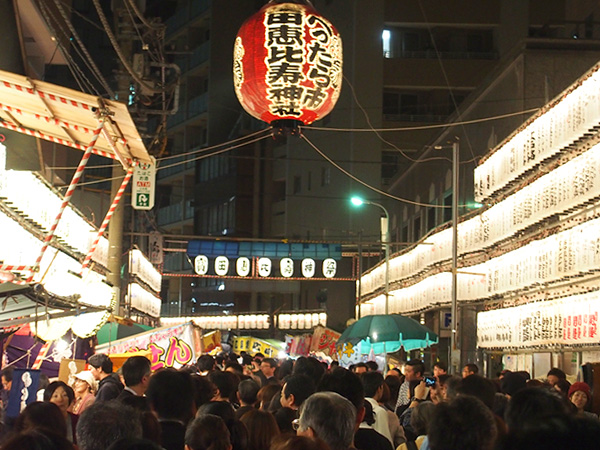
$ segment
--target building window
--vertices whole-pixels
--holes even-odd
[[[323,167],[321,171],[321,187],[330,185],[330,176],[331,172],[330,167]]]
[[[301,190],[301,177],[299,176],[294,176],[293,187],[293,194],[299,194]]]
[[[382,33],[383,54],[384,58],[391,58],[391,34],[390,30],[386,29],[384,29]]]
[[[413,227],[413,240],[416,241],[420,238],[421,234],[421,217],[416,217],[414,218]]]
[[[444,207],[445,205],[444,212],[443,216],[444,218],[444,222],[448,222],[448,221],[452,220],[452,192],[449,192],[444,198]]]
[[[436,209],[432,207],[429,207],[427,211],[427,226],[428,230],[429,230],[433,229],[436,225]]]

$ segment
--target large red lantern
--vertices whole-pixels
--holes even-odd
[[[273,0],[245,22],[240,29],[235,41],[233,70],[235,91],[241,104],[249,114],[270,124],[275,128],[284,127],[296,128],[301,124],[307,125],[327,115],[333,108],[339,96],[342,82],[342,43],[339,33],[329,21],[317,13],[310,3],[301,1],[296,3]]]

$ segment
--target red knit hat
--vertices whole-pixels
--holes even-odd
[[[588,401],[591,397],[590,387],[584,382],[574,382],[570,387],[568,391],[568,398],[572,398],[570,397],[577,391],[581,391],[585,393],[588,399]]]

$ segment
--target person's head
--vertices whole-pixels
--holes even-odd
[[[260,388],[257,394],[257,399],[260,404],[260,409],[267,410],[274,396],[280,393],[281,389],[281,386],[276,384],[270,384]]]
[[[470,375],[477,374],[478,374],[479,370],[477,365],[472,363],[469,363],[464,366],[462,370],[462,377],[465,378]]]
[[[210,382],[206,376],[202,376],[197,374],[192,374],[191,377],[192,383],[194,387],[194,402],[197,410],[201,405],[210,401],[214,398],[215,390],[214,385]]]
[[[382,387],[384,383],[384,379],[382,374],[378,372],[366,372],[361,375],[360,379],[364,389],[364,393],[365,397],[372,398],[378,401],[380,399],[382,391]]]
[[[140,356],[132,356],[125,361],[121,369],[125,385],[129,387],[140,387],[145,392],[150,379],[151,371],[151,362],[146,357]]]
[[[558,450],[573,448],[580,450],[596,450],[600,441],[600,421],[576,415],[558,414],[550,414],[539,420],[529,422],[524,429],[511,430],[504,436],[500,437],[496,446],[496,450],[529,450],[533,449]]]
[[[222,418],[225,422],[227,424],[234,420],[235,420],[235,411],[233,407],[229,402],[217,401],[211,401],[202,405],[198,410],[195,417],[199,417],[202,415],[209,414],[217,416]]]
[[[324,375],[317,387],[318,392],[328,391],[338,393],[350,401],[357,411],[364,409],[364,389],[359,377],[354,373],[341,367],[338,367],[328,374]],[[362,421],[362,417],[360,417],[360,421]]]
[[[370,371],[377,371],[380,369],[375,361],[368,361],[364,364],[367,366],[367,370]]]
[[[565,379],[559,379],[554,385],[553,387],[566,398],[567,398],[569,390],[571,386],[571,383]]]
[[[16,434],[2,444],[2,450],[73,450],[75,449],[74,445],[61,435],[52,432],[31,430],[27,432]]]
[[[203,414],[195,418],[188,426],[185,435],[185,444],[186,450],[231,450],[232,447],[228,428],[222,418],[218,416],[210,414]]]
[[[16,432],[23,433],[36,430],[41,431],[45,430],[49,432],[55,433],[61,436],[66,436],[67,432],[66,423],[62,412],[58,406],[54,403],[46,402],[36,402],[29,403],[16,419],[14,428]]]
[[[494,404],[494,400],[496,389],[492,381],[479,375],[471,375],[462,379],[458,387],[457,391],[459,395],[470,395],[475,397],[482,401],[488,408],[492,409]]]
[[[430,389],[430,396],[432,401],[436,404],[447,400],[447,388],[446,381],[452,377],[452,375],[446,374],[441,374],[436,377],[436,382]],[[458,380],[463,380],[457,377],[456,377]]]
[[[75,379],[74,390],[77,397],[82,396],[90,392],[94,394],[96,393],[98,387],[98,383],[91,372],[92,371],[83,371],[74,375]]]
[[[199,357],[196,362],[196,365],[199,372],[208,372],[214,370],[215,366],[215,360],[213,356],[206,354],[204,354]]]
[[[442,361],[438,361],[434,364],[433,369],[433,375],[436,377],[447,374],[447,364]]]
[[[10,391],[12,384],[13,375],[14,369],[12,366],[11,366],[4,368],[0,373],[0,378],[2,385],[3,389],[7,391]]]
[[[244,370],[242,365],[237,362],[233,361],[227,361],[225,365],[225,371],[227,372],[231,372],[238,376],[238,377],[242,377],[244,374]]]
[[[412,428],[417,435],[418,436],[423,435],[427,435],[429,431],[429,425],[435,409],[435,405],[429,401],[418,403],[414,409],[411,415],[410,421]]]
[[[566,380],[566,373],[560,369],[553,367],[555,368],[551,368],[547,374],[547,379],[548,383],[552,386],[556,384],[558,380]]]
[[[317,385],[322,377],[326,371],[324,367],[316,358],[310,357],[299,357],[293,364],[292,374],[296,375],[299,374],[307,375],[312,379],[314,384]]]
[[[211,383],[215,386],[216,390],[215,394],[215,398],[225,401],[229,401],[230,396],[236,391],[237,386],[239,383],[239,377],[232,372],[224,371],[213,371],[208,374],[208,378]]]
[[[393,399],[397,399],[398,393],[401,383],[400,377],[396,375],[394,375],[390,373],[392,371],[389,371],[387,376],[385,377],[384,382],[389,388],[390,392],[390,397]]]
[[[403,376],[402,372],[399,368],[395,367],[394,367],[387,372],[387,376],[394,376],[398,378],[402,378]]]
[[[99,353],[93,355],[88,358],[88,365],[90,366],[90,370],[96,380],[100,381],[113,372],[113,364],[109,357],[105,354]]]
[[[511,397],[519,391],[526,388],[527,384],[526,380],[520,372],[512,372],[504,374],[504,376],[500,381],[501,392]]]
[[[315,437],[322,440],[333,450],[345,450],[352,444],[357,420],[356,415],[356,409],[350,401],[335,392],[317,392],[309,397],[300,407],[297,434],[302,436]]]
[[[444,402],[435,406],[429,427],[429,443],[431,450],[492,450],[497,433],[496,423],[492,412],[481,401],[474,397],[466,395],[461,395],[450,402]]]
[[[136,410],[118,401],[111,401],[94,403],[87,408],[81,415],[78,420],[76,429],[77,443],[80,450],[105,450],[114,442],[122,438],[142,438],[142,425],[140,415]]]
[[[287,378],[281,392],[280,402],[282,406],[297,410],[303,402],[311,395],[315,392],[315,386],[313,380],[306,375],[300,375],[292,375]]]
[[[423,376],[425,369],[423,362],[419,360],[410,360],[405,364],[404,369],[405,380],[411,382],[409,381],[421,380]]]
[[[589,385],[583,382],[574,382],[570,387],[568,391],[568,398],[576,407],[578,411],[583,411],[588,404],[591,400],[591,394]]]
[[[353,372],[359,375],[368,371],[368,367],[366,363],[362,363],[362,362],[354,365],[353,370]]]
[[[165,450],[161,446],[154,441],[149,439],[127,438],[123,438],[116,441],[109,446],[107,450]]]
[[[187,423],[193,414],[194,401],[191,377],[188,373],[170,368],[166,368],[156,372],[150,379],[146,394],[152,410],[156,413],[159,419],[179,420]]]
[[[275,437],[272,441],[270,450],[329,450],[329,448],[321,439],[295,435],[286,434],[282,434]]]
[[[506,408],[504,418],[507,426],[509,430],[517,430],[522,428],[533,422],[544,420],[544,417],[555,414],[567,414],[571,411],[568,402],[563,398],[554,389],[548,388],[533,388],[517,391],[511,398]]]
[[[444,385],[443,392],[445,392],[445,399],[448,401],[453,400],[458,394],[458,389],[461,383],[462,377],[452,375],[446,380]]]
[[[248,431],[250,444],[250,448],[257,450],[270,448],[271,439],[280,433],[279,428],[273,414],[260,410],[254,409],[243,414],[240,420],[246,427]]]
[[[253,405],[257,403],[257,395],[261,387],[255,381],[251,379],[246,379],[248,380],[241,381],[238,386],[238,395],[240,402],[244,405]]]
[[[75,397],[73,389],[65,383],[61,381],[57,381],[50,383],[44,392],[44,400],[55,404],[59,407],[62,413],[66,415],[68,409],[74,401]]]
[[[271,358],[266,358],[264,359],[263,359],[260,365],[260,369],[265,377],[270,378],[274,376],[277,368],[277,363],[275,359]]]

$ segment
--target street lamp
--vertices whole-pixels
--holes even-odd
[[[360,206],[364,204],[374,205],[382,209],[386,216],[381,218],[381,227],[382,243],[384,244],[385,254],[385,288],[384,292],[385,296],[385,314],[388,315],[389,293],[389,251],[390,243],[389,220],[389,214],[386,208],[382,205],[378,203],[362,199],[358,197],[351,197],[351,203],[355,206]]]

